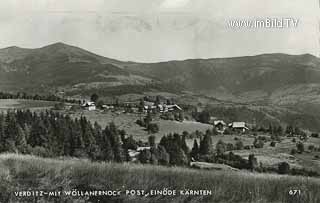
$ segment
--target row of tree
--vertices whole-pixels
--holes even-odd
[[[33,154],[48,157],[66,156],[83,157],[89,158],[93,160],[116,161],[121,162],[126,160],[126,156],[120,136],[126,133],[120,130],[112,123],[104,129],[96,123],[92,124],[84,117],[72,119],[70,116],[61,114],[51,111],[41,112],[40,114],[34,113],[28,110],[24,111],[19,110],[17,111],[7,112],[7,114],[0,114],[0,152],[17,152],[25,154]]]

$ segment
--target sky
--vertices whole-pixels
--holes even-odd
[[[319,21],[320,10],[317,0],[207,0],[62,0],[0,0],[0,48],[11,46],[17,46],[27,48],[36,48],[59,42],[77,46],[107,57],[126,61],[153,62],[173,60],[182,60],[192,58],[207,58],[230,57],[268,53],[277,53],[300,54],[308,53],[319,56],[320,51],[319,44],[320,32]],[[297,27],[283,28],[232,28],[227,25],[230,20],[241,20],[268,19],[274,19],[291,18],[299,21]]]

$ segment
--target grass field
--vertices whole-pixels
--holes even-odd
[[[41,110],[48,109],[54,106],[55,102],[46,101],[32,100],[14,99],[0,99],[0,111],[4,111],[10,109],[26,109],[37,110]]]
[[[292,138],[283,138],[282,143],[277,143],[275,147],[270,147],[270,141],[265,143],[263,148],[257,149],[256,148],[248,150],[234,150],[233,153],[240,155],[244,158],[248,159],[249,154],[255,154],[258,160],[263,166],[268,167],[277,168],[279,163],[284,162],[289,163],[291,168],[306,168],[310,170],[320,170],[320,160],[313,159],[316,154],[320,156],[320,152],[297,154],[293,156],[290,154],[291,150],[296,148],[296,143],[291,142]],[[134,122],[140,118],[138,114],[122,113],[115,113],[109,112],[105,113],[89,111],[83,111],[82,114],[78,113],[71,115],[74,117],[78,117],[82,115],[86,116],[89,120],[93,122],[97,121],[102,126],[106,126],[109,122],[114,122],[120,129],[124,129],[128,135],[133,135],[134,138],[138,140],[147,141],[149,134],[141,127]],[[193,132],[197,130],[204,132],[212,127],[211,125],[190,121],[179,122],[175,121],[161,120],[158,119],[154,121],[159,125],[160,132],[154,134],[156,137],[156,142],[159,142],[162,136],[174,132],[181,133],[184,131]],[[255,136],[248,134],[250,135],[217,135],[212,137],[213,146],[216,146],[217,142],[221,140],[226,143],[232,143],[234,146],[236,142],[235,138],[240,139],[244,145],[253,145]],[[309,145],[320,146],[320,138],[309,138],[304,144],[306,149]],[[193,145],[193,139],[187,139],[186,141],[189,148],[191,149]],[[258,136],[265,136],[270,137],[267,135],[262,134]],[[199,144],[199,139],[197,139],[197,140]]]
[[[148,132],[144,130],[144,128],[136,124],[136,120],[140,119],[140,115],[132,113],[121,113],[109,112],[105,113],[94,111],[83,111],[80,113],[71,114],[72,117],[79,117],[82,115],[89,119],[92,122],[97,122],[104,127],[111,122],[114,122],[120,129],[124,129],[128,135],[132,135],[135,139],[139,140],[147,141],[149,136]],[[187,121],[182,122],[157,119],[153,121],[159,125],[159,132],[155,134],[157,143],[161,138],[161,137],[167,134],[172,133],[179,133],[181,134],[184,130],[191,133],[197,130],[204,132],[208,129],[212,129],[212,125],[205,124],[197,122]],[[189,142],[191,145],[192,148],[192,142]]]
[[[141,203],[151,202],[160,203],[166,203],[189,202],[196,203],[200,202],[247,203],[316,203],[320,202],[320,180],[315,178],[296,177],[244,172],[207,171],[174,167],[170,168],[157,166],[146,165],[103,163],[93,163],[87,160],[69,159],[46,159],[30,156],[26,156],[15,154],[2,154],[0,157],[0,202],[76,202]],[[69,191],[73,189],[80,191],[105,190],[117,190],[122,191],[120,195],[115,197],[101,196],[90,197],[86,199],[64,195],[49,198],[45,195],[37,198],[31,197],[16,197],[14,192],[25,191]],[[177,191],[177,195],[168,196],[158,195],[151,196],[150,190],[163,190],[164,188]],[[180,194],[180,190],[184,191],[189,190],[208,190],[213,193],[210,195],[184,195]],[[125,191],[130,189],[137,190],[144,190],[146,195],[140,196],[135,195],[131,196],[125,194]],[[290,190],[299,190],[299,194],[290,195]]]

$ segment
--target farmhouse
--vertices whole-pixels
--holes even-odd
[[[215,120],[214,122],[213,120],[213,125],[214,125],[217,131],[223,132],[224,131],[226,127],[226,123],[222,120]]]
[[[142,151],[146,150],[150,150],[152,148],[150,147],[138,147],[136,150],[130,149],[128,151],[129,156],[133,162],[136,161],[137,161],[139,155]]]
[[[247,130],[249,130],[249,128],[247,127],[245,122],[233,122],[229,124],[229,127],[236,131],[245,132]]]
[[[160,104],[156,105],[153,103],[148,102],[147,104],[145,103],[144,107],[144,111],[146,112],[153,111],[157,111],[161,113],[176,111],[182,111],[182,108],[176,104],[170,105],[164,104]]]
[[[96,110],[96,106],[94,102],[88,101],[86,101],[86,102],[82,104],[82,107],[87,110],[91,111]]]

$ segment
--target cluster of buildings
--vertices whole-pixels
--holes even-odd
[[[177,111],[182,111],[182,109],[179,105],[175,104],[156,104],[153,102],[144,102],[142,111],[145,113],[152,112],[156,112],[163,113]],[[139,102],[123,102],[121,105],[121,107],[129,109],[133,112],[139,112],[142,106]],[[84,101],[81,105],[82,108],[86,110],[93,111],[97,109],[95,102],[89,101]],[[105,104],[100,107],[103,109],[108,110],[116,108],[113,106],[115,105],[107,105]]]
[[[228,128],[232,130],[237,132],[241,132],[243,133],[249,130],[246,123],[244,122],[232,122],[228,124],[222,120],[220,120],[210,119],[210,123],[214,126],[215,126],[216,130],[220,133],[222,133]]]
[[[143,108],[144,112],[149,112],[156,111],[162,113],[170,112],[175,111],[182,111],[182,109],[179,105],[175,104],[156,104],[153,102],[144,102],[144,106]]]

